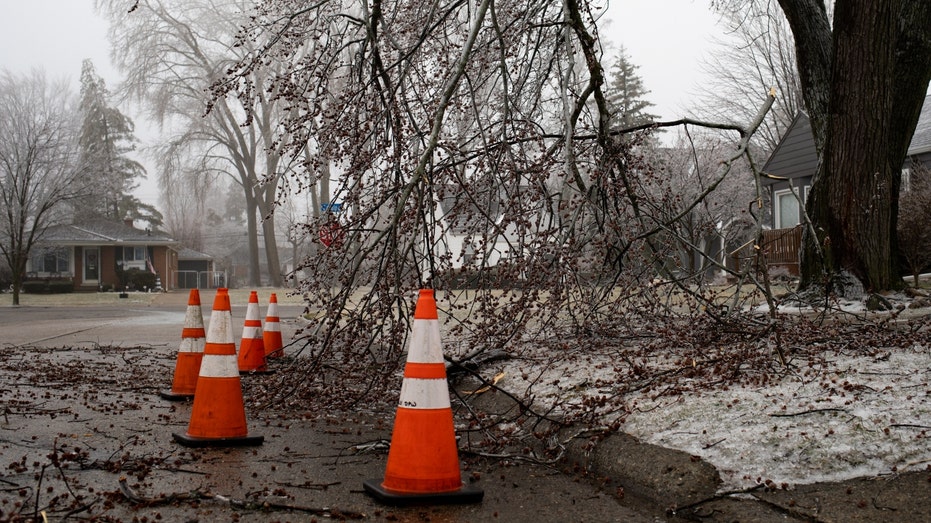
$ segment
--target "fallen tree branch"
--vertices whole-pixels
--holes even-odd
[[[898,423],[894,424],[890,424],[889,427],[892,428],[905,428],[926,429],[931,429],[931,426],[915,424],[901,424]]]
[[[286,482],[276,482],[277,485],[286,487],[306,489],[317,490],[327,490],[331,486],[339,485],[342,482],[336,481],[337,482],[320,483],[316,483],[306,482],[302,484]]]
[[[250,502],[231,498],[216,494],[205,493],[198,490],[167,495],[154,498],[143,497],[132,490],[125,476],[119,478],[119,485],[121,493],[132,503],[148,506],[156,506],[173,504],[180,501],[191,501],[214,500],[223,502],[234,508],[244,510],[288,510],[309,513],[317,516],[347,519],[364,519],[366,515],[360,512],[339,510],[334,508],[319,508],[275,502],[267,499],[262,501]]]
[[[816,409],[792,413],[779,413],[769,414],[769,416],[774,417],[793,417],[811,414],[829,412],[836,412],[847,413],[847,409],[837,408],[825,408],[821,409]]]
[[[760,490],[770,488],[765,484],[758,484],[749,488],[722,492],[696,502],[669,510],[671,514],[688,517],[689,511],[692,516],[702,519],[708,515],[698,513],[696,509],[705,504],[716,501],[737,496],[749,494],[755,499],[784,514],[798,518],[801,518],[812,523],[823,523],[825,521],[806,511],[796,506],[786,506],[760,496],[756,493]]]

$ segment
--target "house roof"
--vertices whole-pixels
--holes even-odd
[[[931,152],[931,95],[927,95],[925,99],[919,119],[909,148],[908,155],[913,156],[929,152]]]
[[[763,172],[775,176],[787,178],[812,177],[817,168],[818,158],[815,147],[808,115],[803,112],[799,112],[766,162],[763,167]],[[908,157],[926,153],[931,151],[931,95],[927,95],[925,99],[916,128],[907,153]],[[767,183],[775,183],[772,179]]]
[[[178,242],[166,234],[155,231],[140,230],[120,222],[97,219],[73,224],[52,226],[47,229],[42,238],[44,242],[59,244],[80,245],[156,245],[176,246]]]
[[[179,250],[178,257],[179,260],[184,260],[188,261],[195,260],[205,260],[209,261],[215,259],[211,255],[204,253],[188,248],[184,247]]]
[[[799,112],[762,168],[764,173],[784,178],[795,178],[813,175],[817,169],[818,161],[818,155],[815,147],[809,117],[805,112]]]

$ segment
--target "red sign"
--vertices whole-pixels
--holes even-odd
[[[345,237],[345,233],[338,221],[333,220],[326,223],[321,226],[319,234],[321,243],[325,246],[328,247],[332,246],[338,248],[342,243]]]

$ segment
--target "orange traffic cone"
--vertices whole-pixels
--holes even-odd
[[[191,289],[182,332],[182,337],[176,362],[172,387],[170,391],[163,391],[159,393],[162,398],[173,401],[187,400],[193,397],[198,377],[205,344],[205,332],[199,292],[197,289]]]
[[[233,339],[232,320],[228,290],[222,287],[217,292],[207,334],[203,358],[197,383],[188,430],[186,434],[173,434],[173,438],[180,444],[191,447],[226,446],[250,446],[263,444],[263,436],[248,436],[240,377],[237,366],[235,344]]]
[[[484,491],[463,484],[459,468],[458,452],[444,364],[435,299],[432,290],[421,290],[415,311],[408,353],[384,479],[363,481],[364,490],[380,501],[391,504],[428,503],[461,503],[480,502]]]
[[[279,358],[284,355],[277,298],[276,293],[271,293],[270,299],[265,320],[265,326],[263,332],[263,338],[266,358]]]
[[[264,345],[261,320],[259,314],[257,292],[252,290],[249,297],[238,358],[238,369],[241,374],[254,373],[269,373],[266,363],[266,351]]]

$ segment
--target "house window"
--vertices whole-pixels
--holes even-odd
[[[900,192],[909,192],[911,189],[911,168],[904,168],[901,172]]]
[[[30,260],[30,271],[42,274],[59,273],[69,273],[71,264],[71,253],[69,249],[65,248],[50,248],[46,249],[42,249],[33,254]]]
[[[132,261],[145,262],[145,247],[138,246],[136,247],[123,247],[123,261]]]
[[[117,261],[123,270],[136,269],[144,270],[146,267],[146,247],[142,246],[137,246],[133,247],[129,246],[124,246],[122,249],[122,259]]]
[[[774,225],[775,229],[792,228],[800,223],[800,207],[797,189],[791,190],[787,189],[774,192],[775,203]]]

